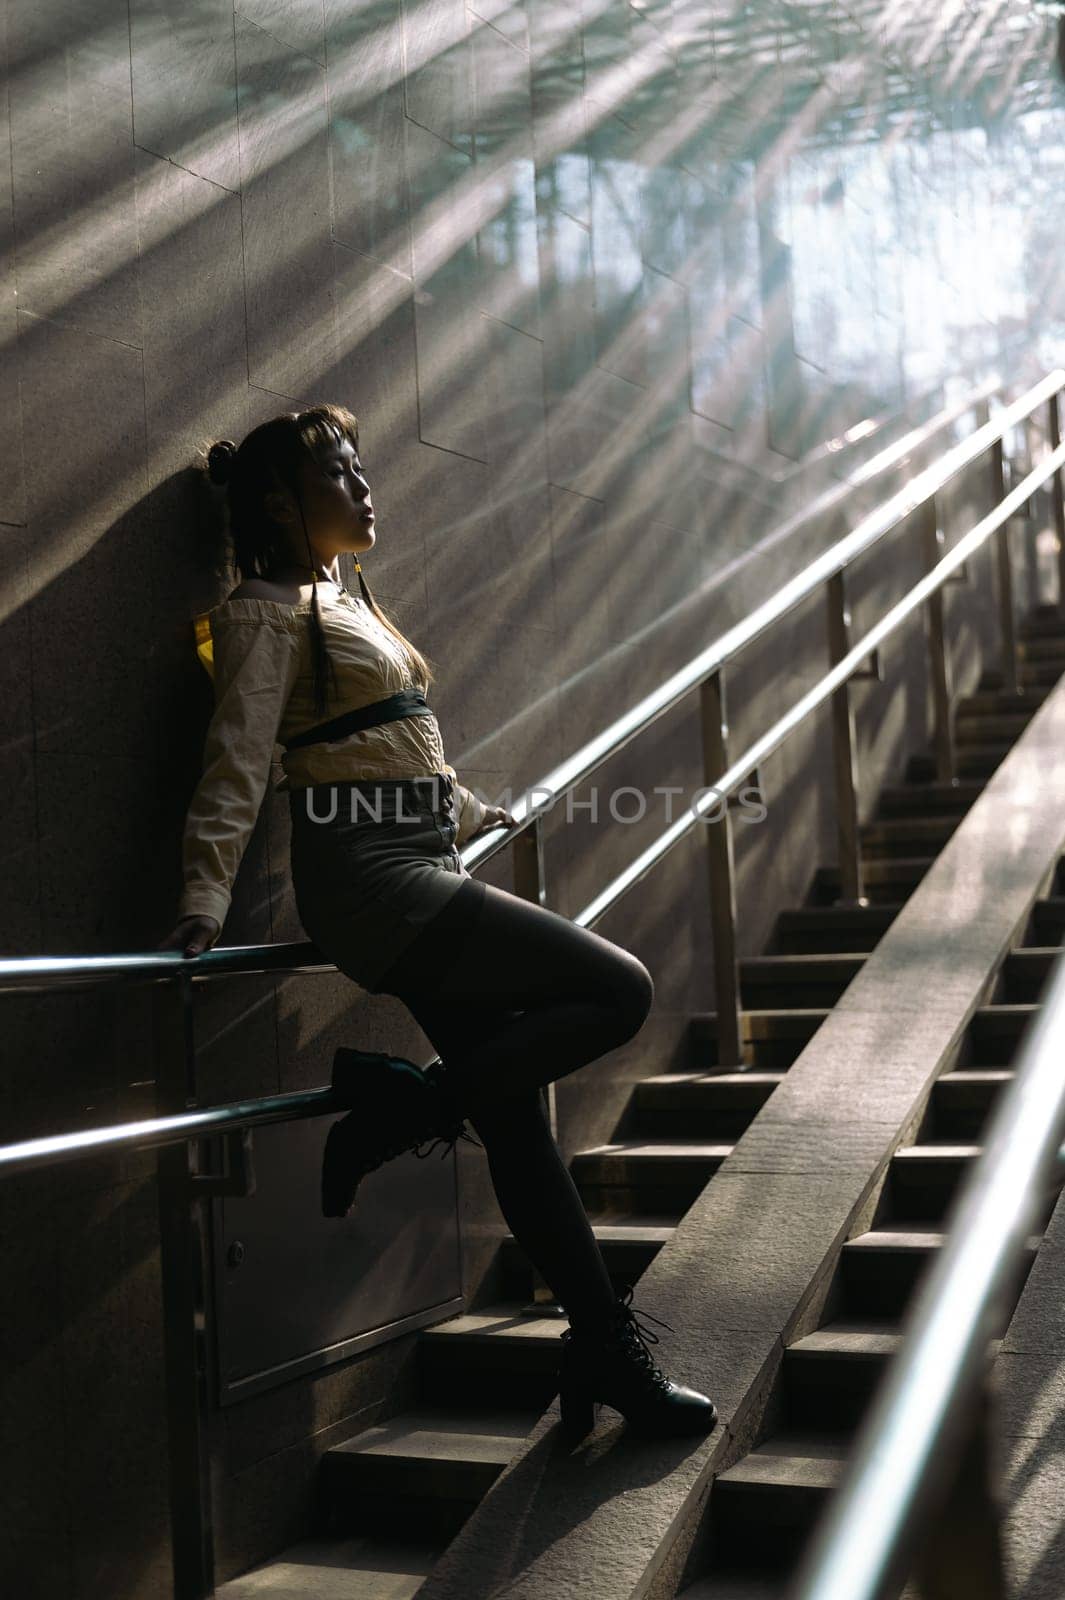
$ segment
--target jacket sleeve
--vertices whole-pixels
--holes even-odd
[[[445,762],[444,770],[453,778],[455,786],[457,818],[458,822],[455,844],[456,848],[461,848],[480,827],[483,820],[486,808],[474,794],[459,783],[454,767]]]
[[[223,924],[231,902],[232,887],[268,785],[279,724],[299,670],[299,640],[295,629],[280,621],[228,618],[211,620],[215,706],[205,739],[203,772],[188,808],[182,843],[183,890],[178,917],[209,914]]]

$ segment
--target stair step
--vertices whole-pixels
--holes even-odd
[[[784,1081],[785,1073],[763,1073],[752,1071],[739,1072],[662,1074],[640,1081],[635,1087],[635,1098],[642,1106],[680,1106],[688,1109],[701,1108],[708,1105],[759,1107],[777,1085]]]
[[[1026,931],[1023,944],[1041,948],[1065,944],[1065,896],[1050,895],[1034,902]]]
[[[419,1332],[418,1345],[423,1402],[435,1403],[462,1401],[517,1405],[541,1412],[556,1391],[561,1335],[568,1324],[564,1317],[524,1315],[521,1302],[515,1301],[464,1314]]]
[[[860,907],[843,905],[835,906],[805,906],[789,908],[780,912],[775,923],[770,953],[790,954],[870,952],[884,934],[901,908],[901,902]]]
[[[1035,713],[1030,710],[1018,710],[1011,712],[959,714],[955,718],[954,733],[956,743],[959,747],[993,743],[999,741],[1008,741],[1012,744],[1022,735]]]
[[[1009,1068],[987,1068],[983,1069],[956,1069],[943,1073],[933,1085],[930,1104],[935,1138],[963,1142],[978,1138],[993,1104],[1001,1090],[1015,1075]]]
[[[669,1241],[676,1227],[676,1219],[672,1217],[646,1218],[624,1218],[612,1216],[608,1217],[591,1217],[593,1230],[601,1248],[607,1250],[613,1247],[643,1247],[656,1250]]]
[[[634,1141],[626,1141],[593,1147],[577,1153],[574,1158],[574,1168],[578,1163],[583,1173],[622,1174],[629,1170],[638,1171],[665,1169],[671,1172],[683,1167],[703,1169],[709,1167],[713,1170],[730,1154],[733,1146],[725,1143],[688,1142],[658,1143]],[[613,1181],[609,1176],[601,1181]]]
[[[475,1348],[481,1352],[479,1359],[523,1362],[530,1359],[539,1365],[545,1353],[549,1359],[555,1359],[557,1342],[565,1325],[564,1320],[551,1317],[531,1317],[522,1314],[520,1305],[510,1302],[465,1313],[419,1332],[419,1345],[470,1351]]]
[[[888,1187],[892,1215],[901,1222],[917,1220],[939,1222],[947,1215],[959,1183],[971,1161],[979,1154],[982,1147],[977,1144],[929,1144],[907,1147],[896,1151],[889,1166]],[[1065,1179],[1065,1174],[1055,1170],[1048,1179],[1044,1199],[1051,1206]]]
[[[902,1344],[904,1337],[899,1319],[836,1321],[825,1325],[785,1349],[782,1374],[783,1428],[816,1435],[857,1429],[890,1362]],[[1000,1325],[990,1343],[993,1360],[1012,1315],[1012,1305],[1001,1314]],[[1030,1239],[1027,1248],[1029,1268],[1039,1246],[1039,1235]]]
[[[983,782],[975,779],[959,780],[953,784],[937,780],[926,782],[887,786],[880,792],[877,809],[877,820],[916,814],[923,815],[941,812],[962,816],[975,803],[985,786]]]
[[[634,1211],[631,1215],[589,1213],[593,1231],[611,1277],[617,1286],[636,1282],[674,1232],[684,1209],[676,1207],[656,1215]],[[508,1232],[501,1240],[502,1265],[507,1294],[529,1296],[532,1291],[528,1259],[513,1235]]]
[[[911,892],[935,862],[936,856],[923,854],[915,856],[874,859],[863,863],[863,880],[866,897],[872,901],[897,901]],[[841,891],[841,877],[838,865],[823,865],[817,869],[807,904],[827,905],[839,898]]]
[[[785,1348],[782,1377],[784,1427],[806,1430],[816,1433],[857,1427],[891,1356],[896,1352],[902,1337],[897,1323],[882,1320],[834,1321]]]
[[[1008,1003],[1037,1003],[1051,971],[1061,952],[1059,945],[1040,946],[1029,945],[1008,952],[999,970],[998,983],[1002,1000]]]
[[[782,1007],[795,1004],[808,1009],[834,1006],[865,962],[865,953],[775,954],[744,958],[738,963],[742,998],[744,1006],[774,1003]]]
[[[971,1065],[985,1067],[1009,1065],[1026,1033],[1041,1009],[1035,1002],[998,1002],[977,1007],[970,1020],[967,1031],[972,1054]]]
[[[254,1569],[213,1589],[216,1600],[358,1600],[412,1600],[447,1546],[442,1541],[416,1542],[411,1536],[389,1540],[363,1535],[350,1538],[310,1539],[300,1541]]]
[[[1020,637],[1025,638],[1052,636],[1065,637],[1065,617],[1058,606],[1050,603],[1039,603],[1031,608],[1020,621],[1018,625],[1018,633]]]
[[[781,1072],[767,1073],[752,1071],[740,1072],[660,1074],[637,1083],[630,1103],[625,1131],[634,1136],[663,1139],[682,1137],[735,1142],[786,1075]]]
[[[785,1349],[785,1357],[804,1367],[828,1357],[853,1364],[881,1360],[895,1353],[901,1344],[902,1334],[897,1326],[884,1321],[868,1322],[862,1321],[850,1322],[841,1320],[827,1324],[796,1341]]]
[[[715,1495],[722,1486],[753,1491],[785,1489],[822,1491],[834,1487],[839,1480],[852,1443],[850,1435],[828,1436],[817,1434],[801,1435],[790,1430],[781,1432],[759,1445],[717,1477],[714,1487]],[[767,1506],[761,1514],[766,1516]]]
[[[727,1571],[718,1569],[679,1591],[677,1600],[784,1600],[785,1591],[780,1577],[744,1571]]]
[[[714,1480],[710,1502],[712,1565],[743,1563],[767,1572],[783,1573],[793,1568],[828,1497],[841,1480],[853,1442],[851,1434],[808,1434],[788,1429],[758,1445]]]
[[[998,740],[956,746],[954,764],[957,775],[961,777],[991,777],[1013,746],[1010,740]],[[917,782],[936,778],[936,760],[931,753],[915,753],[910,757],[905,770],[907,780]]]
[[[1019,677],[1022,687],[1054,686],[1060,677],[1062,669],[1060,662],[1053,660],[1034,661],[1021,659]],[[1000,688],[1004,680],[1000,669],[989,669],[983,673],[979,685],[980,691]]]
[[[830,1008],[821,1007],[809,1008],[790,1007],[786,1008],[746,1008],[742,1017],[742,1034],[745,1039],[807,1038],[828,1015]],[[718,1018],[716,1013],[694,1013],[691,1018],[691,1030],[716,1041],[718,1033]]]
[[[745,1059],[757,1070],[785,1069],[798,1055],[829,1014],[829,1007],[788,1008],[745,1008],[741,1014],[741,1038]],[[715,1012],[692,1014],[689,1024],[689,1058],[696,1069],[718,1065],[718,1018]]]
[[[922,1171],[926,1168],[946,1162],[956,1165],[974,1160],[980,1153],[981,1147],[978,1143],[932,1143],[901,1146],[895,1151],[892,1159],[904,1164],[908,1169]]]
[[[942,1074],[933,1085],[933,1096],[949,1103],[984,1107],[995,1091],[1014,1077],[1014,1072],[1007,1068],[958,1068]]]
[[[904,1225],[886,1222],[844,1242],[843,1250],[865,1255],[871,1255],[884,1253],[927,1254],[942,1245],[945,1234],[940,1228],[928,1224],[912,1223]]]
[[[946,1234],[934,1224],[900,1220],[884,1222],[843,1244],[839,1269],[848,1320],[863,1321],[897,1319],[902,1317],[925,1268],[946,1239]],[[1026,1241],[1027,1269],[1034,1260],[1042,1235],[1040,1231],[1034,1231]]]
[[[1049,633],[1045,635],[1020,636],[1017,642],[1018,658],[1024,662],[1047,662],[1060,663],[1065,667],[1065,638],[1059,634]]]
[[[940,1230],[927,1226],[884,1223],[845,1242],[841,1250],[839,1270],[848,1314],[856,1318],[900,1318],[925,1268],[945,1237]]]
[[[675,1205],[687,1210],[732,1150],[734,1144],[691,1141],[663,1143],[632,1140],[606,1144],[576,1153],[571,1163],[571,1172],[588,1207],[641,1204],[651,1208]]]
[[[928,815],[911,814],[884,818],[865,825],[860,831],[861,850],[863,862],[897,856],[927,855],[942,848],[963,820],[963,814],[943,813]]]
[[[1021,687],[1019,692],[1007,691],[1003,689],[979,690],[958,700],[956,709],[957,715],[964,716],[1017,711],[1037,711],[1045,701],[1049,692],[1048,687],[1040,686]]]
[[[973,1143],[917,1143],[896,1149],[889,1164],[888,1179],[892,1215],[900,1220],[917,1218],[935,1221],[945,1216],[964,1171],[980,1153],[981,1145]]]
[[[535,1410],[424,1408],[394,1417],[326,1450],[321,1461],[322,1482],[334,1523],[369,1530],[409,1527],[415,1519],[432,1537],[449,1528],[455,1531],[479,1502],[528,1435],[541,1413]]]

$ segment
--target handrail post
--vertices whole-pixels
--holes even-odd
[[[1003,690],[1008,693],[1019,693],[1021,689],[1018,658],[1012,570],[1009,540],[1010,524],[1008,520],[996,531],[996,545],[999,619],[1001,642]],[[991,447],[991,465],[992,505],[1000,504],[1006,493],[1002,439],[998,438]]]
[[[537,812],[530,827],[523,828],[513,843],[513,878],[515,895],[538,906],[547,906],[546,866],[544,847],[543,812]],[[557,1138],[557,1111],[554,1082],[552,1080],[543,1091],[553,1138]]]
[[[210,1415],[208,1387],[207,1246],[200,1202],[193,1197],[194,1156],[192,1140],[159,1147],[156,1162],[160,1236],[165,1378],[167,1402],[169,1488],[174,1600],[205,1600],[214,1593],[214,1538],[211,1487]],[[157,1115],[182,1114],[195,1102],[195,1046],[191,977],[181,972],[173,984],[159,985],[153,992],[154,1053],[157,1064]]]
[[[706,825],[716,1003],[718,1064],[744,1067],[740,986],[737,954],[735,882],[731,806],[726,802],[722,816]],[[724,669],[720,667],[705,679],[700,688],[704,783],[708,787],[728,769],[728,734]]]
[[[1016,476],[1025,477],[1031,471],[1034,459],[1033,444],[1033,426],[1036,414],[1030,412],[1025,418],[1021,427],[1024,444],[1023,470],[1018,472],[1016,461],[1011,456],[1010,465],[1010,488]],[[1018,514],[1021,519],[1031,521],[1033,517],[1033,504],[1031,498],[1024,503]]]
[[[840,883],[840,896],[836,903],[864,906],[869,903],[864,891],[859,832],[855,718],[850,696],[850,680],[846,680],[832,694],[832,724]],[[849,651],[850,614],[846,605],[844,569],[829,578],[826,590],[830,666],[835,666]]]
[[[1063,490],[1062,472],[1058,470],[1053,475],[1051,481],[1051,495],[1055,530],[1057,541],[1057,562],[1059,589],[1058,603],[1059,609],[1065,611],[1065,494]],[[1060,394],[1055,393],[1048,402],[1048,435],[1051,451],[1055,450],[1061,444],[1061,427]]]
[[[513,878],[516,894],[521,898],[541,906],[547,904],[546,874],[543,835],[543,812],[537,811],[530,826],[522,829],[513,842]]]
[[[992,1442],[990,1375],[986,1370],[953,1483],[915,1562],[915,1575],[922,1600],[953,1600],[960,1594],[968,1600],[1007,1600],[1008,1594],[1002,1536],[1002,1506],[997,1459]]]
[[[945,625],[943,588],[939,585],[925,602],[926,629],[929,655],[929,669],[932,687],[934,726],[933,735],[937,781],[951,783],[956,781],[955,753],[951,720],[951,689]],[[944,540],[938,522],[937,502],[934,494],[925,502],[920,511],[926,568],[929,572],[942,557]]]
[[[533,904],[547,906],[546,869],[543,830],[543,812],[537,812],[531,825],[520,832],[513,844],[513,878],[515,894]],[[533,1291],[532,1301],[522,1310],[530,1315],[542,1316],[557,1308],[557,1315],[564,1315],[563,1309],[556,1300],[555,1293],[534,1264],[530,1262]],[[541,1089],[552,1137],[558,1142],[558,1124],[555,1085],[553,1080]]]

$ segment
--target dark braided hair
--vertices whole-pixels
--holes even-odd
[[[292,492],[300,511],[314,585],[312,596],[312,646],[314,665],[314,696],[316,715],[324,718],[328,703],[328,676],[336,684],[335,669],[326,649],[318,595],[318,573],[303,514],[300,474],[302,463],[315,461],[317,452],[346,438],[359,453],[358,418],[344,406],[323,403],[299,412],[282,413],[252,430],[238,448],[231,439],[214,442],[206,452],[205,469],[212,483],[225,485],[235,566],[242,581],[252,576],[268,579],[277,562],[283,529],[271,519],[265,504],[267,494],[283,485]],[[363,598],[373,614],[407,651],[413,676],[424,693],[434,678],[427,661],[387,616],[372,595],[356,555],[355,567]]]

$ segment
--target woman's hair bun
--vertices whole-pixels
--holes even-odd
[[[209,450],[207,458],[208,475],[213,483],[222,485],[228,482],[233,458],[237,451],[237,446],[233,441],[226,439],[213,443]]]

